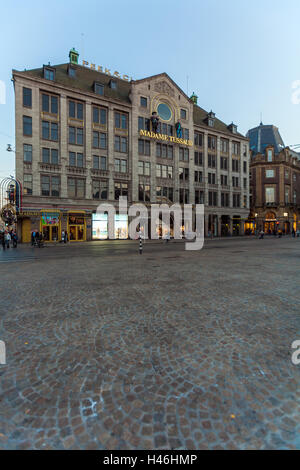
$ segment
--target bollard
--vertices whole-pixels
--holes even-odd
[[[139,253],[142,254],[143,246],[142,239],[140,235],[139,240]]]

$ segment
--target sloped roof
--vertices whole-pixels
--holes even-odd
[[[229,130],[227,125],[223,122],[217,118],[214,118],[214,127],[210,127],[207,120],[208,112],[206,111],[202,108],[197,105],[194,105],[194,113],[193,111],[194,119],[194,123],[197,125],[206,127],[213,132],[213,130],[219,131],[225,133],[230,134],[231,137],[234,136],[246,138],[242,134],[238,132],[234,134]]]
[[[70,63],[56,65],[50,65],[48,66],[55,69],[55,83],[59,84],[65,87],[76,90],[80,90],[91,93],[95,82],[101,83],[104,87],[104,97],[119,100],[127,104],[131,104],[130,95],[131,87],[131,83],[113,76],[100,72],[84,66],[72,64],[72,68],[76,69],[76,77],[72,77],[67,74]],[[215,117],[214,127],[210,127],[207,120],[208,112],[199,106],[194,104],[193,109],[194,124],[204,127],[212,131],[218,131],[234,136],[245,138],[246,137],[239,133],[234,134],[229,130],[226,124]],[[137,80],[132,83],[138,83],[160,77],[164,77],[171,81],[174,86],[189,100],[191,100],[171,78],[166,72]],[[35,78],[44,79],[43,72],[43,67],[35,69],[22,71],[13,70],[13,74],[16,72],[22,75]],[[110,85],[111,78],[117,82],[117,89],[112,89]],[[49,84],[49,80],[44,81]]]
[[[285,146],[277,127],[273,125],[264,125],[261,123],[260,125],[254,128],[250,129],[247,133],[247,135],[250,139],[250,149],[253,153],[253,155],[257,153],[264,153],[265,149],[268,145],[274,146],[275,154],[278,154]]]
[[[129,96],[131,87],[130,82],[125,81],[113,76],[108,75],[86,67],[72,64],[72,68],[76,68],[76,77],[74,78],[70,77],[67,72],[69,63],[64,64],[48,66],[55,69],[55,83],[60,84],[66,87],[78,89],[87,92],[93,92],[94,81],[104,85],[104,96],[110,98],[120,100],[127,103],[131,103]],[[39,68],[20,72],[23,75],[30,76],[43,79],[43,68]],[[112,78],[117,82],[117,89],[110,88],[109,84]]]

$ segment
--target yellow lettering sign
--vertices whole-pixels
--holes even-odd
[[[193,142],[190,140],[188,140],[167,135],[153,132],[154,131],[148,131],[140,129],[140,136],[144,137],[148,137],[154,139],[168,141],[179,144],[189,146],[193,146]]]

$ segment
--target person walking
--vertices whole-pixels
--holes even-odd
[[[296,233],[293,227],[292,232],[292,237],[295,238]]]
[[[169,243],[170,239],[170,231],[168,230],[165,235],[165,239],[166,243]]]
[[[13,248],[17,248],[18,238],[16,231],[14,231],[12,235]]]
[[[263,239],[264,237],[264,231],[262,230],[261,229],[259,239]]]
[[[65,231],[64,242],[65,243],[67,243],[68,239],[68,235],[67,231]]]
[[[63,229],[61,236],[61,242],[64,242],[65,244],[65,232]]]
[[[10,236],[9,232],[6,231],[5,234],[5,240],[6,248],[9,249],[10,247],[11,236]]]

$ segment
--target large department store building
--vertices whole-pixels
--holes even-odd
[[[22,184],[22,206],[18,216],[18,230],[23,242],[29,242],[32,230],[42,231],[46,241],[60,240],[62,230],[67,230],[71,242],[107,238],[108,228],[107,214],[97,214],[96,209],[101,202],[109,202],[117,208],[120,195],[128,197],[128,205],[141,201],[148,206],[153,203],[205,204],[205,232],[217,235],[244,234],[244,224],[249,212],[249,140],[238,132],[236,124],[227,125],[219,120],[212,111],[208,112],[198,106],[196,94],[188,97],[166,73],[136,80],[85,61],[79,66],[77,53],[73,48],[69,55],[69,63],[53,66],[49,64],[37,69],[13,72],[15,96],[16,142],[16,177]],[[128,238],[128,217],[117,212],[115,216],[115,238]]]

